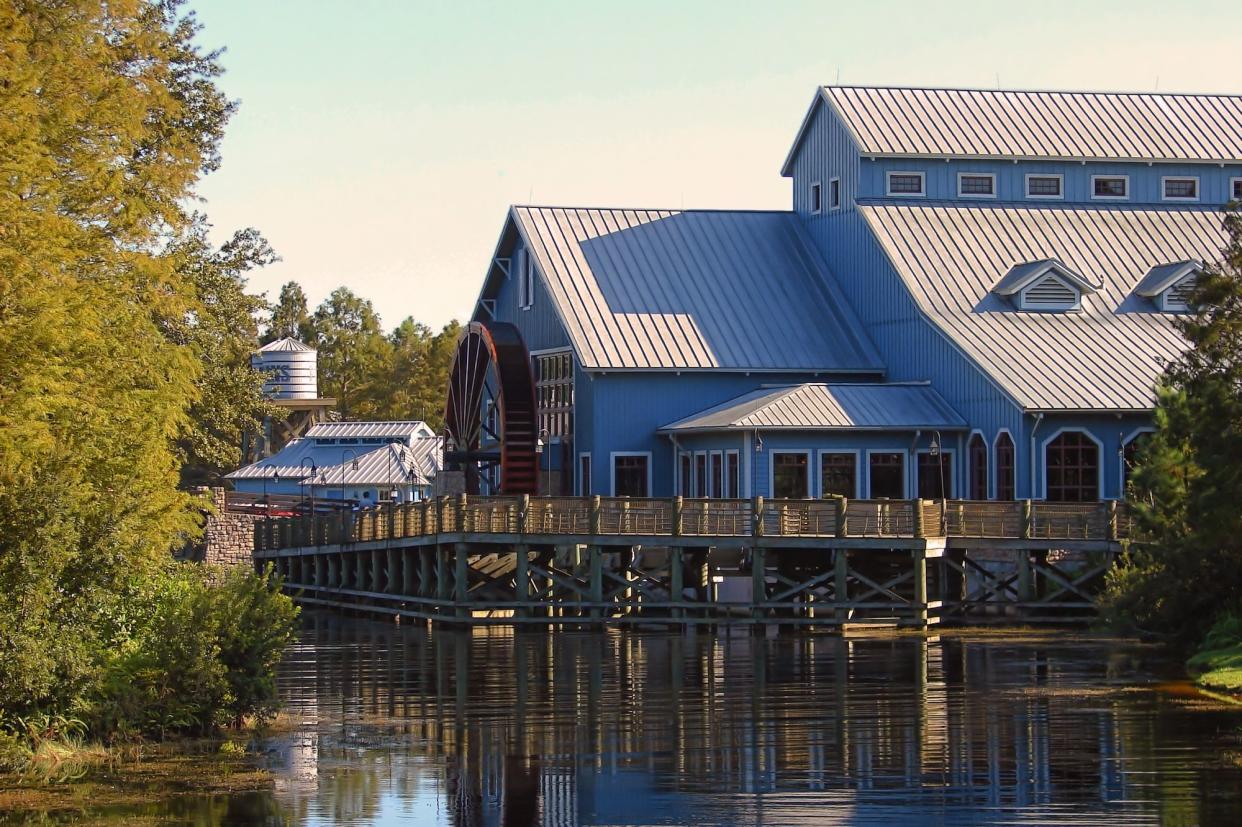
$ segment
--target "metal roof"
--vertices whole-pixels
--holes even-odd
[[[304,435],[310,439],[344,438],[382,438],[407,440],[412,438],[433,436],[434,432],[422,421],[361,421],[357,422],[326,422],[312,425]]]
[[[728,430],[777,429],[813,430],[903,430],[926,429],[960,430],[967,428],[967,422],[928,384],[825,384],[815,383],[757,390],[659,429],[666,433]]]
[[[905,156],[1091,160],[1111,161],[1242,162],[1242,95],[984,90],[840,86],[826,86],[811,110],[823,100],[839,114],[863,156]],[[784,168],[786,176],[810,120],[809,112]]]
[[[871,205],[858,207],[924,314],[962,351],[1019,404],[1030,410],[1148,410],[1154,403],[1153,387],[1164,366],[1186,348],[1169,315],[1152,311],[1150,303],[1132,295],[1135,287],[1154,265],[1183,259],[1216,260],[1226,241],[1220,214],[1211,211],[975,206],[931,202],[925,205]],[[1081,311],[1052,313],[1020,313],[990,292],[997,279],[1016,263],[1051,257],[1103,284],[1096,294],[1084,298]]]
[[[588,369],[683,369],[851,371],[881,373],[884,366],[842,296],[829,292],[826,270],[793,212],[689,211],[515,207],[512,213],[531,250],[582,366]]]
[[[1046,273],[1053,272],[1065,279],[1084,292],[1091,293],[1098,291],[1100,285],[1091,281],[1055,259],[1050,258],[1017,264],[1011,268],[993,288],[992,292],[1002,296],[1011,296],[1021,291]]]
[[[275,352],[311,352],[315,349],[293,338],[286,337],[269,343],[259,348],[258,352],[264,353]]]
[[[355,457],[352,449],[317,444],[310,438],[295,439],[272,456],[226,475],[227,480],[256,479],[279,477],[286,480],[304,480],[310,484],[311,464],[315,464],[315,485],[396,485],[409,483],[409,471],[415,471],[414,484],[427,485],[442,466],[442,440],[437,437],[420,437],[407,446],[401,443],[389,443],[364,452],[357,452],[357,469],[353,468]]]
[[[1188,275],[1202,270],[1203,265],[1200,261],[1190,260],[1184,260],[1155,266],[1151,268],[1146,275],[1135,288],[1134,292],[1138,295],[1146,297],[1155,297]]]

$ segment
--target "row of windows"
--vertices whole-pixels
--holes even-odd
[[[829,180],[828,197],[828,209],[833,210],[840,208],[840,181],[837,177]],[[811,183],[810,204],[812,213],[820,213],[823,209],[821,185],[819,181]]]
[[[1026,174],[1025,179],[1025,194],[1028,199],[1064,199],[1064,176],[1060,174]],[[1092,175],[1091,180],[1092,198],[1104,200],[1127,200],[1130,196],[1129,175]],[[996,198],[996,175],[992,173],[958,173],[958,197]],[[1200,179],[1195,176],[1162,176],[1162,199],[1170,201],[1199,201]],[[925,172],[888,172],[886,195],[902,197],[925,195]],[[1235,200],[1242,200],[1242,178],[1232,178],[1230,196]],[[818,212],[818,182],[812,185],[813,212]]]
[[[692,498],[737,498],[741,496],[740,477],[740,454],[737,450],[690,453],[686,452],[679,455],[677,490],[681,496]]]
[[[572,436],[574,427],[573,418],[574,395],[572,354],[567,351],[550,354],[542,354],[534,357],[534,370],[538,429],[547,436]]]

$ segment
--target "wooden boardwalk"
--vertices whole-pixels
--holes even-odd
[[[574,624],[651,623],[770,623],[835,626],[876,623],[921,627],[940,622],[1068,622],[1092,617],[1092,592],[1134,531],[1125,504],[898,500],[764,500],[495,497],[461,497],[369,509],[261,520],[255,526],[255,561],[272,565],[305,603],[455,623]]]

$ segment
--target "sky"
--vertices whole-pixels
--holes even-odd
[[[240,104],[222,145],[223,165],[198,188],[218,242],[248,225],[261,229],[283,260],[253,275],[249,286],[274,300],[281,284],[296,279],[314,305],[341,284],[372,300],[388,328],[409,316],[434,327],[469,316],[509,205],[788,209],[791,187],[778,170],[819,84],[842,83],[1033,89],[1242,92],[1242,1],[906,2],[632,0],[628,3],[389,0],[193,0],[204,47],[223,48],[221,87]]]

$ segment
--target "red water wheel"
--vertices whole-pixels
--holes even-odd
[[[517,494],[536,494],[538,481],[536,412],[534,384],[529,354],[518,330],[514,325],[502,322],[471,322],[459,336],[452,364],[445,413],[445,461],[447,470],[465,470],[466,493]]]

